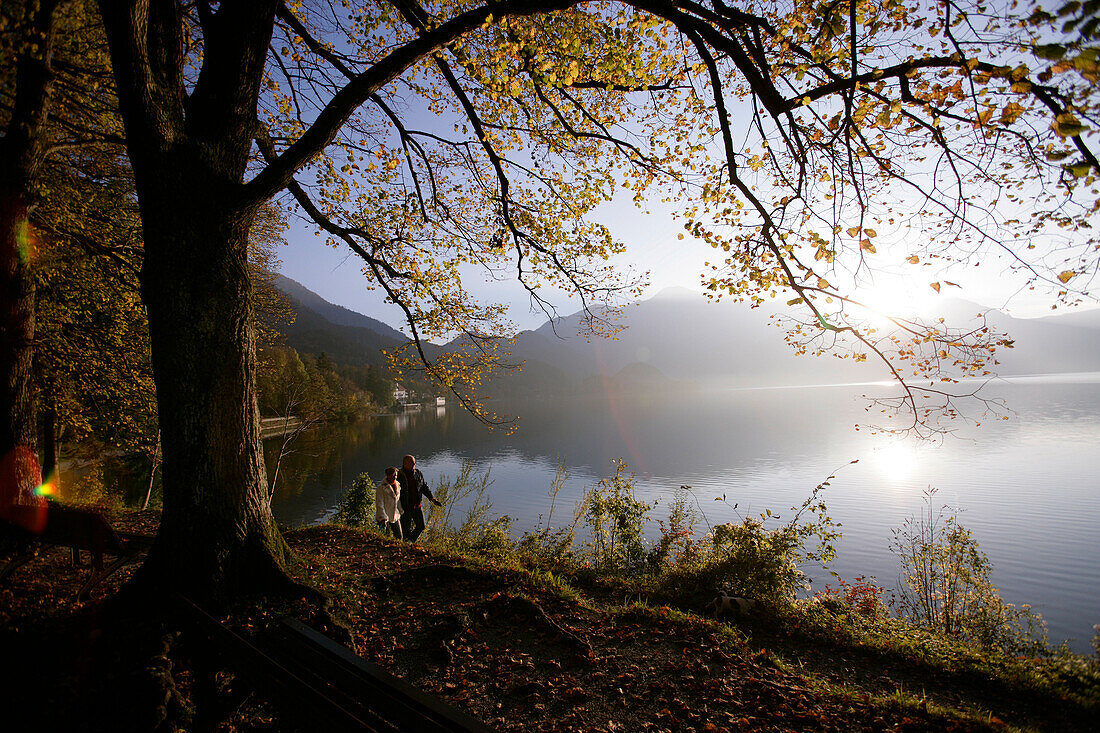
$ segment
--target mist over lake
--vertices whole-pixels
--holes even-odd
[[[1006,421],[992,414],[978,428],[958,420],[957,433],[938,444],[899,441],[855,427],[874,420],[861,396],[890,388],[869,385],[700,391],[655,388],[638,394],[587,394],[583,397],[497,402],[492,408],[521,418],[516,432],[491,431],[454,406],[322,428],[300,437],[283,460],[274,504],[278,520],[293,526],[327,520],[352,479],[364,471],[376,479],[407,452],[415,454],[430,486],[442,475],[455,476],[463,460],[471,460],[479,471],[491,470],[493,513],[513,516],[516,534],[545,522],[550,503],[546,494],[561,460],[570,475],[558,499],[554,525],[569,523],[575,503],[601,478],[613,475],[613,460],[623,458],[635,474],[638,498],[661,501],[650,517],[665,518],[667,501],[679,485],[690,485],[706,520],[698,529],[771,510],[783,521],[816,485],[835,473],[823,496],[832,517],[844,526],[833,570],[846,580],[869,574],[888,589],[896,586],[897,560],[888,550],[892,529],[920,510],[925,489],[936,487],[936,503],[958,508],[961,523],[971,530],[994,565],[994,582],[1009,603],[1029,603],[1047,619],[1052,642],[1070,639],[1073,650],[1088,652],[1092,624],[1100,622],[1100,459],[1100,372],[1000,380],[986,387],[988,397],[1003,397],[1015,413]],[[810,572],[816,590],[836,581],[824,572]],[[278,450],[278,441],[267,441],[269,473]]]

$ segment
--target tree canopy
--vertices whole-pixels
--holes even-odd
[[[578,293],[586,306],[633,287],[601,263],[624,246],[590,214],[613,197],[631,196],[642,205],[659,197],[680,207],[687,235],[704,239],[718,251],[706,281],[713,294],[758,302],[783,293],[796,321],[790,337],[799,349],[881,359],[905,391],[891,406],[910,414],[909,426],[921,430],[973,388],[950,389],[954,379],[991,374],[997,350],[1011,344],[1002,334],[895,316],[886,330],[854,291],[877,268],[904,262],[913,268],[1004,255],[1035,284],[1052,286],[1065,301],[1084,297],[1098,262],[1088,223],[1097,210],[1096,158],[1086,141],[1096,115],[1095,56],[1079,38],[1052,44],[1054,15],[1015,6],[882,2],[814,3],[565,3],[538,13],[522,2],[489,6],[401,3],[358,6],[300,3],[280,8],[262,102],[265,132],[256,138],[268,164],[248,185],[263,184],[323,131],[352,91],[431,37],[453,37],[362,100],[325,149],[288,182],[288,189],[334,244],[348,246],[362,257],[368,279],[401,307],[416,340],[465,335],[469,351],[431,364],[436,377],[450,383],[470,377],[464,359],[485,367],[499,357],[491,344],[509,328],[498,305],[472,302],[461,282],[474,264],[496,277],[515,276],[552,315],[538,288],[553,284]],[[459,33],[448,29],[469,25],[474,12],[481,25]],[[933,378],[935,386],[917,388],[914,377]],[[929,288],[951,287],[931,276]],[[892,261],[877,252],[887,241]]]

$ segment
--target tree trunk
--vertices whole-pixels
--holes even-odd
[[[42,482],[37,453],[37,419],[33,383],[34,304],[35,290],[31,270],[35,244],[30,215],[37,192],[37,180],[45,157],[46,127],[53,88],[53,71],[50,65],[56,27],[55,13],[68,4],[62,0],[47,0],[22,7],[13,7],[12,24],[5,32],[14,35],[17,49],[10,115],[0,143],[0,411],[0,514],[34,528],[44,522],[41,499],[34,490]]]
[[[145,250],[141,290],[148,310],[153,364],[162,440],[163,512],[158,536],[142,576],[200,599],[223,600],[240,591],[260,590],[284,582],[285,545],[272,517],[260,436],[255,381],[256,362],[250,281],[247,268],[247,241],[253,213],[227,203],[233,198],[210,188],[210,178],[188,161],[177,161],[142,198]]]
[[[60,463],[60,427],[53,395],[47,395],[47,405],[42,411],[42,472],[43,480],[52,483],[55,489],[60,485],[59,469]]]
[[[10,167],[0,163],[0,254],[0,367],[2,379],[0,385],[0,516],[25,523],[26,508],[39,503],[34,491],[42,480],[37,455],[37,425],[33,387],[34,285],[29,271],[30,233],[26,201],[13,177],[8,177]],[[32,527],[40,523],[36,520],[31,520]]]

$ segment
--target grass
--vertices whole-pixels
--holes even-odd
[[[286,536],[296,555],[291,572],[333,598],[335,615],[349,628],[359,654],[504,730],[891,730],[1097,730],[1100,672],[1094,660],[1056,651],[1045,657],[1013,657],[961,643],[884,615],[866,617],[839,603],[797,603],[761,607],[754,616],[722,620],[708,617],[696,592],[675,593],[643,572],[595,572],[579,554],[550,561],[536,553],[502,552],[497,544],[446,543],[446,551],[397,542],[369,531],[330,525],[295,530]],[[7,690],[26,690],[28,703],[53,716],[37,729],[66,729],[71,708],[48,696],[63,694],[80,680],[82,639],[98,610],[126,578],[123,573],[82,605],[74,600],[84,570],[69,567],[60,551],[20,569],[0,591],[0,636],[29,655],[42,648],[53,650],[52,657],[36,656],[26,669],[55,684],[45,686],[16,681]],[[290,730],[270,702],[250,695],[221,711],[215,731]],[[182,700],[175,725],[185,731],[209,709],[209,701],[188,696],[206,670],[192,666],[184,655],[173,668]],[[115,523],[123,530],[154,531],[156,512],[116,513]],[[245,630],[278,613],[300,612],[290,607],[240,609],[235,620]],[[457,546],[491,548],[489,556],[454,551]],[[8,667],[21,669],[18,657]]]

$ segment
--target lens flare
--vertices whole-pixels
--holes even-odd
[[[27,446],[18,444],[12,451],[0,457],[0,518],[20,526],[31,532],[40,532],[45,528],[47,504],[45,497],[37,489],[43,485],[40,466],[36,453]]]
[[[33,228],[28,219],[23,219],[17,224],[15,236],[16,242],[16,252],[20,262],[27,265],[35,256],[37,252],[37,239]]]

